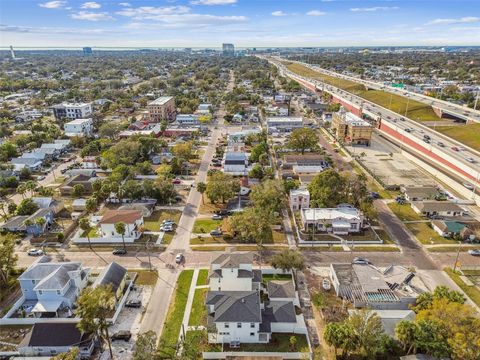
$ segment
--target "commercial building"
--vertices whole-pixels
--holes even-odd
[[[222,52],[224,56],[234,56],[235,54],[235,48],[233,44],[229,43],[223,43],[222,46]]]
[[[331,126],[337,140],[346,144],[359,145],[364,145],[369,146],[370,144],[373,131],[371,124],[352,113],[347,112],[342,107],[339,112],[333,114],[332,122]]]
[[[152,101],[147,104],[148,116],[149,120],[153,122],[159,122],[165,120],[171,121],[175,119],[175,115],[176,111],[174,97],[168,96],[162,96]]]
[[[301,128],[304,126],[302,117],[291,117],[280,116],[276,117],[267,117],[267,128],[269,133],[278,132],[289,132],[297,128]]]
[[[61,104],[55,105],[52,108],[54,115],[56,120],[71,119],[82,119],[91,117],[93,110],[91,103],[68,103],[66,102]]]
[[[246,153],[241,151],[237,152],[225,152],[223,159],[223,172],[235,176],[242,176],[247,175],[248,157]]]
[[[195,114],[178,114],[176,117],[176,123],[181,126],[195,126],[200,124],[200,116]]]
[[[92,134],[93,128],[93,118],[80,118],[68,122],[64,124],[65,135],[69,137],[78,136],[88,136]]]

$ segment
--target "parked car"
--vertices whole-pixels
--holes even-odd
[[[222,220],[223,218],[223,216],[218,214],[214,214],[212,217],[212,220]]]
[[[68,169],[66,168],[60,170],[61,174],[65,174],[66,173]]]
[[[172,184],[181,184],[182,181],[180,181],[182,180],[177,178],[172,180]]]
[[[215,236],[221,236],[223,234],[221,229],[214,229],[216,230],[212,230],[210,233],[210,235]]]
[[[40,256],[44,254],[43,250],[39,249],[31,248],[33,249],[29,249],[27,253],[30,256]]]
[[[180,254],[177,254],[175,258],[175,262],[178,264],[180,264],[184,261],[184,257],[182,253],[178,253]]]
[[[331,283],[329,279],[325,278],[324,278],[322,282],[322,286],[324,290],[329,291],[331,288]]]
[[[130,300],[125,303],[126,308],[127,307],[134,308],[140,308],[142,304],[140,300]]]
[[[463,186],[468,189],[470,190],[474,190],[474,186],[471,184],[466,182],[462,184],[464,185]]]
[[[353,264],[368,265],[372,263],[367,259],[360,257],[355,257],[352,262]]]
[[[174,225],[163,225],[160,227],[160,231],[167,232],[172,232],[174,231],[173,226]]]
[[[473,250],[468,250],[468,254],[472,255],[473,256],[480,256],[480,249],[471,249]]]
[[[127,251],[126,250],[122,248],[123,249],[114,249],[112,252],[113,255],[123,255],[127,254]]]
[[[175,222],[173,220],[169,219],[166,219],[162,221],[162,226],[165,225],[175,225]]]
[[[131,332],[127,330],[121,330],[112,335],[111,339],[112,341],[116,340],[120,340],[129,341],[131,337]]]

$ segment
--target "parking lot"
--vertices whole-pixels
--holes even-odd
[[[411,162],[402,155],[401,149],[391,144],[379,136],[373,133],[371,146],[367,147],[357,147],[347,146],[348,150],[353,154],[359,156],[359,160],[375,175],[383,181],[387,185],[431,185],[435,183],[429,175],[425,173],[416,165]]]

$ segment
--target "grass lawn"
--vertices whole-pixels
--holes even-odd
[[[84,231],[81,236],[86,238],[88,234],[89,239],[90,238],[94,238],[101,237],[101,235],[98,228],[96,227],[92,227],[88,232]]]
[[[456,252],[458,251],[458,247],[456,246],[437,246],[439,247],[434,247],[428,248],[428,251],[433,252]],[[467,252],[468,250],[475,249],[479,249],[480,251],[480,246],[468,246],[462,245],[460,248],[460,252]]]
[[[391,110],[403,116],[407,108],[408,101],[408,108],[407,117],[413,120],[422,121],[434,121],[440,119],[429,105],[413,100],[409,100],[405,97],[380,90],[366,90],[362,84],[352,81],[329,76],[310,69],[302,65],[294,63],[290,63],[286,65],[288,69],[300,75],[305,76],[324,81],[326,83],[357,95],[365,99],[382,106]]]
[[[144,285],[153,286],[156,284],[158,277],[157,271],[155,270],[150,271],[146,270],[137,270],[133,269],[135,270],[129,270],[129,272],[133,272],[137,273],[137,278],[136,276],[135,283],[137,285]]]
[[[208,285],[208,276],[209,270],[207,269],[200,269],[196,285],[199,286],[204,285]]]
[[[480,123],[473,123],[475,124],[470,124],[451,126],[437,126],[436,131],[440,132],[461,142],[466,145],[471,147],[477,150],[480,150]]]
[[[415,236],[422,244],[455,244],[456,242],[450,239],[445,238],[441,236],[432,229],[429,225],[429,223],[421,222],[423,223],[409,223],[405,224],[406,226]]]
[[[163,220],[169,219],[173,220],[177,225],[181,215],[181,211],[175,210],[161,210],[159,211],[154,211],[151,216],[144,219],[144,227],[146,231],[152,231],[156,232],[160,231],[160,225]]]
[[[194,224],[192,232],[195,233],[210,233],[210,231],[214,230],[222,226],[223,220],[203,219],[197,219]]]
[[[201,325],[206,326],[207,322],[207,312],[205,303],[207,292],[210,290],[207,288],[203,288],[201,289],[197,289],[196,288],[189,320],[189,326],[199,326]]]
[[[292,278],[291,274],[266,274],[262,275],[262,282],[265,284],[272,280],[291,280]]]
[[[453,270],[449,268],[445,268],[444,270],[450,277],[466,294],[477,306],[480,306],[480,290],[475,286],[470,286],[466,285],[460,277],[459,273],[458,272],[454,272]]]
[[[394,242],[388,234],[384,229],[375,229],[375,231],[379,237],[383,240],[385,244],[393,244]]]
[[[239,348],[229,349],[228,345],[223,348],[231,351],[262,352],[309,352],[308,342],[305,335],[294,334],[280,333],[272,333],[271,341],[266,344],[249,344],[247,343],[241,344]],[[296,344],[294,348],[290,344],[290,337],[295,336],[296,340]]]
[[[400,252],[399,248],[395,246],[355,246],[353,251],[362,252]]]
[[[392,211],[400,220],[405,221],[415,221],[424,220],[424,218],[423,218],[414,211],[409,204],[406,204],[402,205],[395,202],[393,202],[388,204],[388,206]]]
[[[176,346],[182,323],[189,291],[193,275],[193,270],[185,270],[180,273],[177,283],[173,299],[170,304],[166,319],[160,339],[160,353],[170,355],[172,359],[175,352]]]

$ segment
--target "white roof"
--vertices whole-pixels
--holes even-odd
[[[298,189],[292,189],[290,192],[290,196],[296,196],[300,195],[305,196],[309,196],[309,192],[308,189],[304,188],[300,188]]]
[[[364,126],[371,127],[370,123],[369,123],[361,118],[352,113],[348,112],[345,115],[345,122],[350,125],[355,126]]]
[[[45,301],[47,300],[41,300],[43,301],[38,301],[34,307],[33,306],[32,312],[56,312],[62,304],[63,300],[51,300]]]
[[[163,105],[165,104],[173,98],[172,96],[162,96],[148,103],[148,105]]]
[[[67,124],[75,125],[76,124],[81,124],[92,121],[92,119],[90,118],[84,118],[86,119],[78,118],[80,119],[75,119],[66,123]]]
[[[303,118],[301,117],[284,117],[278,116],[280,117],[269,117],[267,118],[267,122],[303,122]]]
[[[303,216],[306,221],[327,220],[332,220],[340,218],[351,220],[360,219],[360,213],[358,209],[352,208],[310,208],[308,209],[302,209]]]

